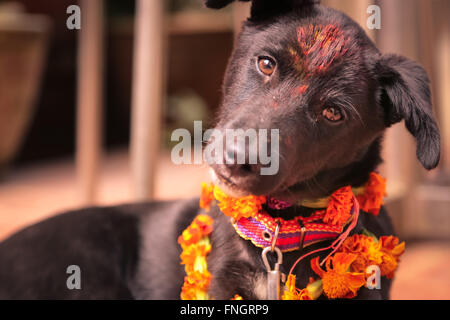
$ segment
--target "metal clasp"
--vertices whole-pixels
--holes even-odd
[[[285,282],[285,275],[280,272],[280,267],[283,262],[283,255],[280,249],[276,246],[276,242],[279,234],[280,224],[278,224],[273,237],[272,242],[270,247],[266,247],[262,252],[262,259],[267,271],[267,300],[280,300],[281,296],[281,292],[280,289],[281,285],[281,281]],[[272,270],[268,261],[267,254],[270,252],[268,251],[277,253],[277,261],[274,266],[273,270]]]

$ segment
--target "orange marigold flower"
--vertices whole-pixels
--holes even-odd
[[[305,288],[306,289],[299,290],[298,295],[298,299],[295,300],[313,300],[313,298],[310,292]]]
[[[403,241],[400,245],[398,238],[393,236],[381,236],[378,242],[374,237],[363,235],[353,235],[345,240],[342,246],[339,250],[345,253],[352,253],[358,256],[351,265],[351,271],[365,273],[368,266],[373,265],[377,265],[380,267],[381,275],[389,278],[393,277],[398,265],[399,258],[403,253],[405,248],[405,244]]]
[[[231,300],[243,300],[243,299],[240,295],[236,294]]]
[[[182,288],[181,295],[180,293],[180,298],[183,300],[196,300],[197,294],[197,290],[196,286],[189,283],[188,283],[185,278],[185,282]]]
[[[221,189],[216,186],[214,189],[214,197],[218,202],[218,206],[223,213],[237,221],[242,218],[246,218],[251,217],[255,215],[262,210],[262,206],[266,201],[266,196],[255,196],[251,195],[243,197],[237,198],[231,197],[224,193]]]
[[[186,228],[178,238],[178,242],[184,250],[188,246],[192,244],[197,243],[202,238],[208,235],[212,232],[213,224],[213,219],[206,215],[198,215],[188,228]]]
[[[187,275],[185,281],[189,284],[195,285],[198,290],[207,290],[211,279],[211,274],[207,271],[201,272],[197,271],[193,271]]]
[[[381,207],[384,203],[383,202],[383,197],[386,196],[386,180],[378,174],[374,172],[370,172],[369,180],[366,184],[364,194],[357,196],[358,201],[360,205],[360,209],[364,211],[372,214],[377,216]]]
[[[326,271],[321,268],[319,264],[319,257],[314,258],[311,262],[311,266],[314,272],[316,272],[322,279],[323,290],[329,299],[343,298],[354,298],[359,288],[365,284],[365,275],[362,273],[349,272],[350,265],[354,262],[357,256],[355,254],[337,253],[335,255],[326,261]],[[331,261],[333,264],[333,268],[331,268]]]
[[[340,252],[347,253],[355,254],[356,258],[351,265],[351,271],[354,272],[365,273],[368,266],[373,265],[380,265],[382,254],[380,251],[380,246],[374,238],[369,236],[356,234],[347,238],[344,242],[339,250]]]
[[[200,200],[199,204],[200,208],[204,209],[209,212],[211,203],[214,199],[214,184],[210,183],[202,183],[202,186]]]
[[[188,274],[185,278],[184,284],[182,288],[181,295],[181,299],[186,300],[206,300],[209,298],[207,292],[211,278],[210,272],[199,272],[195,271]]]
[[[213,220],[210,216],[204,215],[198,215],[193,222],[193,224],[197,226],[200,230],[204,237],[205,236],[209,235],[212,232],[213,228]]]
[[[399,240],[397,237],[393,236],[381,236],[379,240],[381,244],[381,249],[382,251],[390,253],[396,256],[399,256],[403,254],[405,249],[405,243],[403,242],[399,244]]]
[[[178,242],[182,247],[184,249],[192,244],[197,243],[201,238],[203,236],[199,227],[197,226],[192,225],[185,229],[181,234],[178,239]]]
[[[381,275],[386,277],[390,279],[393,278],[395,272],[398,266],[400,260],[400,256],[404,253],[405,247],[405,242],[399,243],[399,238],[392,236],[382,236],[379,240],[380,246],[380,250],[382,254],[382,261],[380,267]]]
[[[347,186],[340,189],[333,193],[330,198],[326,213],[323,219],[324,223],[330,223],[333,225],[342,225],[346,223],[350,217],[350,214],[353,203],[352,199],[353,197],[353,193],[351,187]]]

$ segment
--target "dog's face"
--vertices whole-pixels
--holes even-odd
[[[228,66],[224,83],[224,95],[217,129],[263,129],[279,131],[278,148],[270,158],[278,160],[278,172],[272,175],[261,175],[262,164],[211,164],[216,182],[232,194],[239,195],[247,194],[272,195],[282,199],[290,200],[294,198],[323,196],[332,191],[334,187],[329,175],[341,177],[339,172],[347,172],[355,164],[366,161],[369,153],[379,155],[378,143],[385,128],[404,119],[407,127],[417,140],[417,155],[424,167],[430,169],[437,165],[439,158],[439,133],[432,116],[428,79],[424,70],[412,61],[393,55],[381,55],[359,26],[342,13],[298,0],[268,1],[261,0],[253,2],[251,20],[245,23]],[[241,150],[226,145],[225,155],[247,153],[247,149]],[[230,1],[218,1],[208,0],[207,5],[218,8]],[[268,144],[274,143],[269,137]]]

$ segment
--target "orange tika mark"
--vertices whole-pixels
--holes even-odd
[[[328,70],[334,61],[346,54],[348,50],[346,47],[347,41],[342,31],[336,25],[316,25],[301,26],[297,30],[297,38],[303,57],[302,69],[306,70],[306,77],[314,73],[320,73]],[[294,63],[297,65],[301,62],[294,58]]]

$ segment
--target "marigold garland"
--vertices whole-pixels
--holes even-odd
[[[212,201],[216,200],[218,206],[223,213],[236,221],[242,218],[246,218],[251,217],[262,211],[262,205],[268,201],[266,196],[255,196],[251,195],[243,197],[237,198],[229,196],[218,187],[211,183],[207,184],[203,182],[200,200],[200,207],[209,212]],[[334,225],[342,225],[346,223],[350,217],[350,210],[352,206],[353,191],[350,185],[336,190],[328,199],[328,205],[326,209],[326,214],[323,221]],[[364,193],[356,196],[360,205],[361,210],[378,216],[383,201],[383,197],[386,196],[386,180],[377,173],[371,172],[369,176],[369,180],[364,186]],[[279,202],[283,203],[283,208],[288,204],[279,200],[269,198],[270,203]]]
[[[282,300],[316,300],[323,292],[329,299],[346,298],[352,298],[356,296],[359,289],[366,284],[367,277],[366,268],[371,265],[378,265],[381,271],[381,275],[391,279],[397,268],[399,260],[405,249],[405,242],[399,243],[398,237],[390,236],[383,236],[377,239],[373,236],[357,234],[346,239],[339,251],[326,261],[325,270],[319,266],[319,256],[311,260],[311,268],[320,278],[316,280],[311,279],[307,287],[301,290],[295,287],[296,276],[291,274],[288,278],[282,296]],[[187,229],[183,232],[178,241],[182,247],[181,260],[185,267],[186,275],[181,294],[182,300],[206,300],[210,298],[208,292],[211,276],[207,269],[207,256],[211,250],[209,235],[212,231],[213,220],[207,215],[199,215]],[[232,300],[242,300],[242,296],[236,295]]]
[[[208,300],[209,298],[208,292],[211,276],[207,269],[207,254],[211,251],[211,247],[209,239],[209,235],[212,231],[213,219],[205,215],[198,215],[191,224],[181,235],[178,239],[178,243],[182,246],[183,251],[180,256],[182,262],[185,266],[186,275],[182,289],[181,295],[181,299],[186,300]]]
[[[282,300],[311,300],[316,299],[323,293],[330,299],[355,297],[359,289],[366,284],[366,270],[369,265],[376,265],[380,267],[381,275],[389,278],[393,277],[405,248],[405,242],[399,243],[398,237],[390,236],[383,236],[378,239],[367,231],[366,234],[358,234],[348,237],[336,253],[326,261],[325,270],[319,264],[319,256],[311,260],[311,268],[320,278],[316,280],[311,279],[307,287],[301,290],[296,288],[295,283],[296,279],[295,275],[289,274],[282,296]],[[211,250],[209,235],[212,231],[213,220],[209,216],[199,215],[178,239],[183,251],[180,257],[185,267],[186,275],[180,298],[187,300],[202,299],[209,299],[208,290],[212,275],[207,271],[207,256]],[[200,207],[209,212],[212,203],[215,199],[219,208],[224,214],[235,220],[251,217],[262,211],[262,206],[268,199],[263,196],[249,196],[238,198],[230,197],[215,185],[203,183],[200,201]],[[353,194],[351,187],[347,186],[336,191],[329,198],[328,204],[323,221],[335,225],[342,225],[349,221]],[[371,173],[370,178],[364,187],[364,194],[356,196],[362,210],[377,216],[385,194],[385,180],[376,173]],[[232,300],[242,300],[241,296],[235,295]]]

